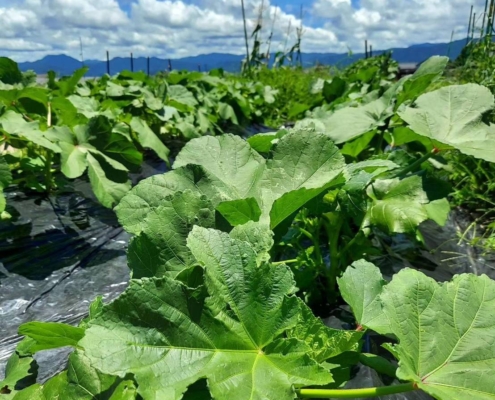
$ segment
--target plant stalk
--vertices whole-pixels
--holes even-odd
[[[247,31],[246,18],[244,0],[241,0],[242,14],[243,18],[244,32],[245,39],[246,55],[246,63],[248,71],[250,71],[250,61],[249,52],[248,35]]]
[[[408,166],[399,171],[398,173],[393,176],[393,178],[400,178],[404,177],[408,173],[412,171],[418,167],[423,163],[433,156],[439,152],[435,149],[428,153],[427,153],[417,160]]]
[[[377,387],[361,389],[305,389],[295,390],[299,398],[334,398],[353,399],[374,397],[402,393],[417,390],[416,383],[408,383],[399,385],[383,387]]]
[[[47,194],[51,193],[52,185],[52,169],[51,171],[52,164],[53,154],[51,150],[47,150],[46,156],[45,171],[45,185]],[[52,121],[51,102],[48,102],[47,123],[49,129],[52,125]]]
[[[289,260],[285,260],[274,262],[272,262],[272,265],[276,266],[279,265],[290,264],[298,262],[298,259],[287,259]]]

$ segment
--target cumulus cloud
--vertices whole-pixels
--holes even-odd
[[[243,25],[239,0],[6,0],[0,0],[0,50],[2,54],[21,61],[38,59],[48,54],[66,54],[80,58],[80,37],[83,43],[85,59],[102,59],[108,49],[112,56],[126,56],[132,51],[136,56],[181,57],[216,52],[240,54],[244,52]],[[378,48],[400,47],[422,42],[444,42],[449,40],[453,29],[457,32],[456,37],[461,38],[466,35],[469,6],[465,0],[360,0],[358,7],[350,0],[314,0],[305,2],[303,52],[343,52],[350,48],[355,51],[361,49],[363,39],[367,38]],[[263,37],[268,37],[272,16],[277,15],[274,27],[272,51],[282,50],[286,41],[290,47],[295,42],[295,30],[301,23],[296,7],[288,8],[283,0],[264,0],[263,16],[265,21]],[[249,32],[255,25],[262,0],[245,0]],[[484,0],[472,0],[480,13],[484,6]],[[287,39],[288,27],[292,28]]]
[[[316,0],[313,4],[313,14],[318,15],[326,30],[333,30],[340,41],[344,41],[353,49],[362,47],[362,40],[366,38],[373,43],[375,48],[403,47],[417,43],[432,42],[449,42],[453,30],[455,39],[466,38],[470,7],[472,3],[478,16],[483,15],[485,0],[474,0],[470,2],[463,0],[360,0],[359,8],[353,8],[350,0]],[[479,19],[476,26],[480,27],[481,23]]]

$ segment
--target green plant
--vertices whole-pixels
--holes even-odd
[[[100,298],[91,305],[90,314],[77,328],[62,324],[33,322],[22,325],[19,331],[26,336],[9,361],[5,380],[1,383],[3,396],[14,399],[76,398],[149,399],[213,398],[232,399],[355,398],[423,390],[438,399],[461,400],[467,392],[474,398],[489,398],[495,391],[489,372],[493,369],[493,302],[495,298],[495,283],[486,276],[461,275],[442,285],[412,269],[403,270],[387,284],[374,264],[361,261],[355,263],[338,279],[342,295],[350,305],[359,327],[353,331],[335,330],[324,326],[294,294],[295,283],[287,266],[270,264],[264,254],[270,248],[260,244],[263,228],[261,224],[253,223],[230,233],[195,226],[187,237],[187,247],[195,261],[194,265],[177,272],[132,280],[128,289],[111,305],[103,305]],[[349,377],[349,366],[365,359],[380,371],[386,370],[403,383],[386,387],[359,389],[338,389]],[[39,351],[71,345],[77,349],[69,356],[68,369],[42,385],[32,384],[37,365],[32,356]],[[383,335],[386,340],[384,346],[399,363],[399,369],[382,357],[360,354],[363,334],[367,328]],[[156,211],[166,218],[166,208]]]
[[[494,139],[492,128],[481,117],[495,105],[489,89],[473,84],[428,89],[443,70],[444,60],[434,59],[414,76],[401,80],[382,94],[387,101],[385,125],[403,128],[400,136],[403,148],[389,152],[382,148],[363,161],[343,156],[332,139],[356,141],[370,132],[378,135],[380,115],[371,113],[367,105],[350,106],[367,117],[361,129],[347,132],[317,124],[317,118],[303,122],[309,126],[256,135],[246,140],[232,134],[194,138],[181,149],[170,171],[144,180],[123,196],[115,211],[124,229],[134,235],[127,250],[131,281],[126,291],[112,303],[104,306],[100,297],[91,305],[88,317],[75,328],[63,324],[34,322],[22,325],[18,331],[25,336],[10,359],[5,380],[0,385],[3,395],[15,400],[44,398],[181,399],[232,399],[355,398],[423,390],[438,399],[489,398],[495,396],[495,387],[489,373],[493,370],[495,283],[486,276],[461,275],[441,285],[412,268],[403,270],[387,283],[370,261],[387,247],[384,238],[400,233],[421,239],[419,224],[429,219],[443,225],[450,210],[443,184],[427,161],[437,160],[439,152],[457,151],[488,161],[495,161],[488,149]],[[70,345],[76,349],[69,359],[68,368],[43,385],[33,384],[36,352]],[[347,390],[340,387],[350,379],[351,367],[360,362],[392,377],[397,383],[386,387]],[[356,326],[349,330],[329,329],[314,314],[324,315],[345,301],[352,309]],[[363,338],[369,329],[382,336],[389,356],[361,353]],[[74,128],[75,137],[91,137],[89,131]],[[90,121],[102,123],[109,118],[99,114]],[[88,146],[86,158],[96,152]],[[67,168],[85,166],[67,162]],[[345,105],[331,115],[345,112]]]
[[[228,126],[245,125],[263,120],[263,115],[276,94],[270,87],[226,74],[219,70],[212,71],[208,74],[173,72],[164,77],[149,78],[146,74],[125,71],[113,77],[105,76],[100,79],[81,82],[88,68],[82,68],[70,76],[57,79],[54,72],[49,73],[47,87],[15,85],[3,85],[0,94],[0,144],[9,151],[3,154],[13,174],[13,183],[24,189],[48,194],[65,186],[67,180],[83,177],[86,172],[98,200],[106,207],[113,207],[131,187],[128,173],[136,171],[142,163],[144,149],[152,149],[164,162],[169,163],[170,153],[175,154],[187,140],[205,135],[222,133]],[[5,65],[17,68],[16,64],[9,61]]]

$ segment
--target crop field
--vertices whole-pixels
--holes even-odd
[[[0,386],[0,400],[98,399],[117,400],[286,400],[298,398],[380,398],[408,392],[441,400],[495,400],[495,271],[452,274],[436,280],[433,266],[424,267],[428,254],[424,226],[444,227],[457,209],[470,215],[469,226],[452,240],[489,255],[495,248],[495,115],[493,45],[491,39],[469,44],[456,62],[439,55],[424,61],[413,74],[399,78],[399,67],[389,54],[367,58],[343,69],[320,66],[309,69],[252,62],[242,73],[169,71],[154,76],[130,71],[85,80],[86,68],[61,79],[50,73],[42,84],[26,77],[12,60],[0,58],[0,226],[13,227],[23,218],[16,199],[30,197],[47,204],[58,194],[75,192],[75,182],[84,182],[98,206],[115,216],[130,238],[126,251],[130,280],[120,295],[109,301],[100,296],[93,298],[83,318],[71,323],[37,320],[20,324],[18,332],[21,338],[9,356]],[[72,348],[62,370],[40,380],[39,354],[62,348]],[[381,385],[348,387],[360,365],[372,371]],[[160,165],[161,172],[138,176],[149,159]],[[386,256],[395,260],[394,269],[382,262]],[[15,241],[1,237],[13,246]]]

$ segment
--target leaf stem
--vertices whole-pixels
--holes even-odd
[[[408,173],[415,170],[418,167],[426,161],[433,156],[438,153],[438,150],[434,149],[432,151],[427,153],[409,165],[398,172],[392,177],[396,178],[400,178],[404,177]]]
[[[299,398],[332,398],[355,399],[389,395],[417,390],[416,384],[412,382],[404,384],[392,386],[378,387],[359,389],[305,389],[295,390]]]
[[[298,262],[298,259],[287,259],[289,260],[285,260],[274,262],[272,262],[272,265],[278,266],[277,265],[289,264]]]

